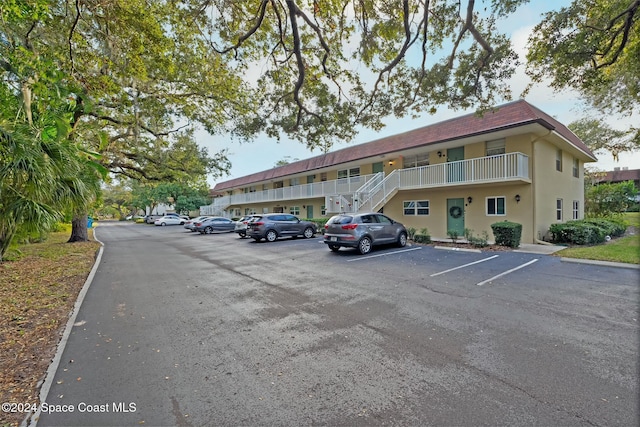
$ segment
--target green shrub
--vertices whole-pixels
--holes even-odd
[[[428,244],[426,243],[431,243],[431,239],[430,235],[426,234],[415,234],[414,238],[414,242],[419,243],[423,243]]]
[[[626,224],[623,219],[613,218],[591,218],[583,220],[577,220],[571,221],[561,224],[555,224],[551,225],[549,230],[552,235],[552,241],[555,243],[565,243],[579,245],[590,245],[603,243],[607,236],[614,237],[618,237],[623,235],[626,229]]]
[[[520,245],[522,230],[522,224],[506,221],[491,224],[491,226],[495,239],[496,244],[509,247],[516,248]]]
[[[304,219],[300,219],[302,220],[312,222],[316,224],[318,231],[323,233],[324,231],[324,226],[328,220],[327,218],[314,218],[310,219],[306,218]]]
[[[407,227],[407,232],[408,236],[407,236],[410,240],[414,240],[414,236],[416,235],[416,228],[410,227],[408,229]]]
[[[447,235],[451,238],[453,243],[457,243],[456,242],[459,237],[459,234],[457,230],[454,230],[452,229],[447,231]]]

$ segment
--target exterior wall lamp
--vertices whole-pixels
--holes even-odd
[[[438,151],[437,154],[439,158],[441,158],[443,154],[442,151]]]
[[[468,204],[471,204],[473,199],[472,198],[470,195],[467,199]]]
[[[393,161],[389,161],[389,166],[393,166],[394,162]]]
[[[517,202],[518,204],[521,199],[520,195],[518,194],[516,194],[515,197],[516,202]]]

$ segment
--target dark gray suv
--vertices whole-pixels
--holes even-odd
[[[270,214],[255,215],[255,219],[248,224],[247,235],[257,241],[259,241],[264,238],[269,242],[274,242],[278,237],[291,236],[295,237],[300,236],[307,238],[314,237],[317,231],[316,223],[307,221],[303,221],[293,215],[287,214],[274,213]]]
[[[384,244],[395,243],[401,247],[405,247],[407,240],[407,232],[404,225],[384,215],[377,213],[359,213],[355,214],[342,214],[333,216],[325,225],[324,243],[326,243],[333,252],[337,251],[342,247],[356,247],[362,255],[370,252],[373,246]]]

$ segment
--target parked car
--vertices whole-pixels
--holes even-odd
[[[342,247],[353,247],[358,249],[361,254],[368,254],[374,246],[385,244],[394,243],[401,247],[405,247],[407,240],[407,232],[405,226],[382,214],[376,213],[358,213],[356,214],[344,214],[336,215],[330,218],[325,225],[324,241],[332,251],[336,252]]]
[[[227,218],[221,217],[209,217],[201,221],[195,223],[195,230],[203,234],[210,234],[215,231],[228,232],[233,232],[235,227],[235,222]]]
[[[248,224],[254,220],[254,219],[259,218],[259,215],[247,215],[249,216],[244,216],[237,221],[234,230],[241,238],[243,238],[247,236]]]
[[[191,219],[187,220],[184,225],[184,228],[193,232],[195,232],[195,224],[199,222],[201,222],[205,219],[210,217],[208,216],[198,216],[198,217]]]
[[[176,216],[177,218],[178,214],[176,213],[166,213],[164,214],[150,214],[145,216],[144,218],[144,222],[148,224],[154,224],[156,220],[165,216]]]
[[[294,215],[273,213],[269,214],[256,215],[256,218],[249,222],[247,231],[249,236],[258,241],[264,238],[269,242],[274,242],[278,237],[291,236],[295,237],[300,236],[307,238],[314,237],[317,231],[316,223],[307,221],[303,221]]]
[[[168,215],[162,217],[155,220],[154,223],[156,226],[177,225],[182,225],[186,222],[185,219],[180,217],[181,216],[173,215]]]

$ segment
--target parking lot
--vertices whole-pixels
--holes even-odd
[[[240,424],[265,425],[336,424],[363,425],[638,425],[638,270],[561,262],[558,257],[510,251],[472,252],[437,249],[432,246],[383,247],[363,256],[351,248],[332,253],[318,236],[311,239],[285,239],[270,243],[241,239],[233,233],[202,235],[176,227],[156,227],[137,224],[102,224],[95,233],[106,245],[100,268],[77,318],[83,325],[74,329],[49,395],[53,401],[71,404],[81,401],[136,401],[136,413],[44,415],[44,425],[115,424],[235,425]]]

